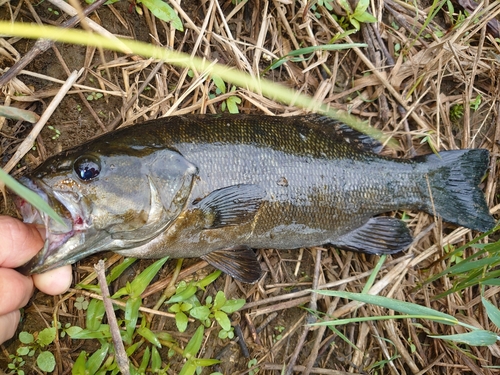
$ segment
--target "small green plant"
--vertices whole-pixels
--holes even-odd
[[[463,116],[464,113],[464,109],[463,104],[455,104],[450,107],[450,112],[449,117],[452,122],[456,122],[460,120]]]
[[[249,369],[248,374],[251,375],[255,375],[259,372],[259,368],[257,367],[256,366],[258,362],[256,358],[249,360],[247,367]]]
[[[76,298],[75,301],[74,305],[77,310],[87,310],[87,309],[89,305],[89,301],[84,298],[86,297],[80,296]]]
[[[218,335],[222,339],[228,338],[231,339],[234,337],[234,330],[229,319],[228,315],[240,309],[246,301],[242,299],[234,299],[228,300],[222,291],[218,291],[215,297],[207,296],[203,305],[198,299],[195,294],[199,289],[203,289],[212,282],[220,275],[221,271],[216,271],[200,281],[187,284],[188,283],[182,281],[178,286],[176,292],[166,303],[174,303],[170,306],[169,311],[175,313],[175,318],[177,327],[181,333],[186,330],[188,323],[188,314],[193,318],[199,321],[206,327],[210,327],[214,318],[221,328]]]
[[[21,369],[25,363],[24,357],[34,357],[36,354],[36,364],[41,371],[46,372],[52,372],[54,369],[56,364],[54,355],[49,351],[43,349],[54,342],[57,331],[55,327],[50,328],[46,328],[34,335],[24,331],[19,334],[19,340],[23,345],[17,348],[15,355],[10,354],[11,362],[8,367],[11,371],[10,373],[24,374],[24,371]]]
[[[234,114],[239,113],[238,105],[241,104],[241,98],[235,95],[231,95],[221,103],[221,110],[224,111],[228,110],[228,112]],[[221,78],[217,76],[212,76],[212,80],[216,87],[215,94],[209,94],[210,98],[214,99],[217,95],[226,94],[228,91],[225,83]],[[233,92],[237,89],[234,85],[229,92]]]
[[[373,15],[368,12],[368,8],[370,4],[370,0],[358,0],[355,9],[353,10],[349,1],[347,0],[338,0],[338,3],[347,14],[347,19],[356,30],[360,30],[360,23],[370,23],[377,22],[377,19]]]
[[[155,262],[144,270],[130,282],[116,292],[111,298],[125,302],[124,313],[118,322],[127,355],[131,356],[135,353],[134,359],[138,362],[130,365],[131,373],[136,374],[151,373],[166,374],[170,367],[164,365],[165,359],[160,356],[159,349],[164,347],[168,348],[167,358],[181,357],[184,363],[179,375],[193,375],[204,367],[210,366],[219,362],[218,360],[197,358],[205,335],[205,326],[211,326],[215,320],[222,327],[218,335],[222,338],[233,337],[233,330],[228,315],[242,307],[244,300],[228,300],[222,292],[218,292],[214,298],[208,296],[201,304],[196,294],[203,290],[220,276],[221,272],[217,271],[199,281],[187,283],[182,281],[168,294],[172,296],[167,302],[170,311],[175,312],[178,329],[182,332],[186,330],[190,318],[196,318],[198,326],[184,349],[168,332],[151,330],[151,318],[140,311],[142,300],[141,295],[166,261],[166,258]],[[84,328],[76,326],[58,324],[61,338],[67,335],[74,340],[94,339],[99,341],[100,346],[93,354],[82,351],[76,361],[72,370],[73,375],[117,373],[118,369],[109,325],[102,323],[106,312],[102,300],[93,299],[89,301],[79,296],[75,301],[75,308],[86,309],[86,320]],[[110,283],[117,279],[136,260],[131,258],[112,268],[107,277],[107,282]],[[18,357],[12,357],[12,372],[21,367]],[[98,285],[79,285],[79,287],[99,293]]]
[[[283,326],[275,326],[274,329],[274,331],[277,333],[273,335],[273,341],[276,342],[282,339],[283,335],[282,334],[285,329],[285,327]]]
[[[46,127],[54,132],[54,135],[50,138],[53,140],[55,140],[59,138],[61,134],[61,132],[57,129],[54,127],[49,125],[49,126]]]
[[[54,15],[59,16],[60,12],[59,14],[59,11],[56,10],[49,7],[47,10]]]
[[[103,95],[104,94],[100,93],[93,92],[88,95],[87,96],[86,98],[88,101],[97,100],[103,97]]]

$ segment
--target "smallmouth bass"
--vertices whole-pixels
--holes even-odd
[[[109,250],[123,255],[144,258],[159,258],[167,256],[174,258],[199,257],[241,281],[255,283],[261,276],[260,266],[252,249],[265,248],[287,249],[315,246],[329,243],[340,249],[376,254],[390,254],[404,250],[412,243],[412,237],[405,223],[397,218],[376,215],[400,209],[423,211],[440,216],[446,221],[480,231],[486,231],[496,226],[481,190],[477,187],[488,166],[488,151],[481,149],[456,150],[421,156],[411,159],[396,159],[378,155],[382,145],[334,120],[317,115],[282,117],[258,115],[187,115],[163,118],[116,130],[49,158],[20,181],[42,196],[64,218],[66,225],[62,226],[20,199],[17,204],[26,223],[44,223],[47,231],[45,247],[20,270],[26,274],[42,272],[77,261],[91,254]]]

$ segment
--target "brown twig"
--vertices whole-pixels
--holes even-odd
[[[116,357],[116,361],[122,375],[130,375],[129,362],[120,333],[115,313],[114,312],[106,279],[105,272],[105,262],[101,259],[94,267],[96,271],[98,280],[103,298],[103,302],[105,307],[107,317],[114,346],[114,350]]]

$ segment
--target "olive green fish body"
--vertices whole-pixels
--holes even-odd
[[[72,262],[96,251],[112,250],[125,255],[147,258],[172,257],[201,257],[239,279],[250,282],[257,280],[261,273],[251,269],[259,266],[250,248],[288,249],[330,243],[345,249],[379,254],[400,251],[409,246],[412,240],[406,225],[398,219],[376,215],[400,209],[422,210],[442,216],[445,220],[477,230],[488,230],[494,225],[483,196],[477,186],[486,169],[488,158],[487,150],[458,150],[406,160],[380,156],[378,143],[332,120],[315,115],[286,118],[263,116],[214,116],[193,115],[165,118],[112,132],[50,159],[40,166],[25,183],[49,196],[48,200],[66,216],[74,232],[68,235],[63,229],[30,266],[30,271],[38,272],[66,262]],[[24,216],[33,221],[33,213],[25,208]]]

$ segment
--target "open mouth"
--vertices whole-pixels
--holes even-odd
[[[86,227],[79,205],[72,204],[68,204],[67,194],[52,192],[52,194],[47,193],[48,188],[46,189],[41,188],[42,183],[37,184],[29,178],[21,178],[20,182],[35,192],[51,205],[51,206],[63,219],[64,225],[57,222],[52,219],[45,213],[33,207],[30,203],[19,197],[15,199],[15,203],[19,210],[25,223],[29,223],[44,226],[46,233],[44,247],[40,250],[38,254],[27,263],[19,268],[18,271],[26,275],[44,272],[62,265],[69,263],[68,259],[60,249],[69,242],[73,242],[69,248],[75,248],[76,242],[81,243],[79,239]],[[63,197],[63,199],[57,199],[57,196]]]

